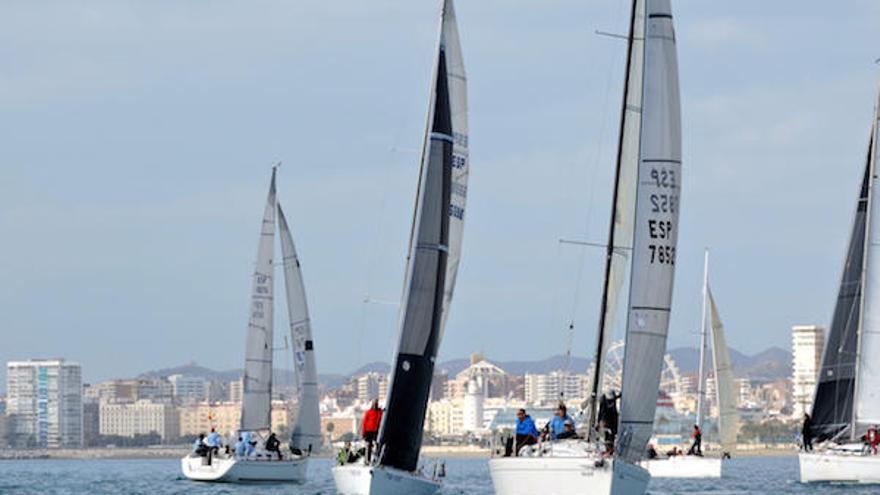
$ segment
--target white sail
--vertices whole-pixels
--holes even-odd
[[[635,198],[639,164],[644,49],[644,0],[637,0],[632,21],[633,39],[631,40],[624,106],[621,127],[614,209],[612,217],[613,224],[607,272],[607,292],[603,300],[603,310],[602,324],[599,330],[602,344],[597,350],[599,357],[596,361],[598,369],[594,370],[598,379],[597,392],[601,392],[603,388],[605,361],[602,357],[607,356],[612,341],[615,318],[620,294],[629,266],[635,216]]]
[[[644,455],[647,443],[652,434],[657,397],[666,344],[672,297],[678,228],[678,203],[681,181],[681,126],[677,60],[670,0],[646,0],[644,73],[640,159],[635,217],[633,253],[621,404],[621,414],[617,452],[619,456],[630,462],[638,462]]]
[[[241,430],[253,431],[270,429],[271,423],[271,403],[273,347],[273,264],[276,209],[275,169],[273,169],[270,187],[262,223],[256,263],[254,272],[249,321],[247,329],[246,349],[243,382],[243,396],[241,410]]]
[[[707,286],[707,291],[709,303],[710,323],[712,334],[712,344],[717,398],[719,413],[719,425],[720,441],[724,452],[732,452],[736,447],[739,424],[739,414],[736,399],[735,376],[727,345],[722,322],[711,290]]]
[[[285,284],[297,389],[297,408],[289,445],[304,452],[319,449],[321,442],[318,383],[313,340],[301,267],[291,233],[283,211],[279,203],[278,208],[278,219],[282,253]]]
[[[878,100],[876,104],[868,162],[869,171],[867,217],[864,269],[862,273],[863,279],[863,310],[858,339],[858,356],[856,364],[856,392],[854,402],[854,419],[851,434],[855,439],[870,426],[880,424],[880,358],[880,291],[880,205],[875,196],[878,179],[876,169],[878,145],[878,127],[880,120],[880,93],[878,90]]]

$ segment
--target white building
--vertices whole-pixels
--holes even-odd
[[[563,371],[556,371],[548,374],[536,374],[526,373],[525,378],[525,399],[527,404],[551,404],[563,400],[567,401],[576,398],[583,398],[585,394],[585,388],[587,379],[587,375],[574,374]]]
[[[179,429],[179,412],[173,404],[167,403],[156,403],[146,400],[140,400],[133,403],[118,403],[104,402],[100,404],[99,421],[99,434],[104,435],[112,435],[132,438],[137,435],[145,435],[153,433],[159,434],[163,441],[174,441],[180,436]]]
[[[794,417],[799,418],[806,412],[811,411],[813,396],[817,380],[821,367],[824,345],[824,330],[821,326],[809,325],[792,326],[793,348],[793,368],[792,387],[794,407],[793,412]]]
[[[232,402],[241,402],[243,397],[243,379],[239,379],[229,383],[229,400]]]
[[[485,391],[477,378],[470,380],[464,400],[463,417],[463,431],[470,433],[480,432],[484,429],[484,413]]]
[[[378,398],[381,405],[385,400],[388,392],[389,380],[388,375],[375,372],[371,372],[355,378],[356,382],[356,387],[358,400],[364,402],[368,402]]]
[[[199,377],[177,374],[166,377],[171,384],[173,395],[178,402],[183,403],[201,402],[207,399],[208,388],[209,384],[205,379]]]
[[[31,446],[47,448],[76,447],[83,446],[83,436],[82,373],[80,365],[60,359],[46,360],[15,361],[7,363],[7,414],[11,416],[10,432],[13,444],[17,446]]]

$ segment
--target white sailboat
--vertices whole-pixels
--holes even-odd
[[[460,258],[469,165],[468,150],[466,80],[452,0],[443,0],[441,10],[439,32],[419,178],[419,184],[412,227],[399,326],[399,338],[386,407],[379,434],[377,453],[372,464],[357,463],[334,467],[333,475],[337,491],[344,495],[431,495],[442,486],[438,478],[424,475],[419,468],[419,455],[435,360],[448,314]]]
[[[633,0],[613,205],[606,256],[606,268],[592,386],[592,397],[588,404],[588,429],[594,424],[605,355],[610,341],[614,311],[626,269],[630,266],[630,292],[627,307],[627,326],[618,433],[613,453],[607,451],[593,439],[556,441],[521,449],[517,456],[490,459],[490,472],[497,495],[532,495],[542,493],[557,495],[644,494],[651,476],[641,465],[652,430],[667,335],[672,294],[678,225],[678,202],[681,180],[681,136],[677,62],[670,0]]]
[[[271,183],[263,218],[252,290],[251,305],[247,334],[240,432],[269,432],[271,425],[271,409],[274,331],[274,274],[273,263],[276,217],[280,228],[284,274],[297,384],[298,409],[289,444],[290,451],[281,461],[269,456],[253,457],[218,454],[210,459],[192,454],[180,460],[182,472],[189,479],[200,481],[227,482],[304,482],[307,477],[308,461],[312,451],[320,447],[321,442],[316,369],[313,343],[301,271],[291,234],[282,210],[277,202],[275,181],[277,166],[272,171]]]
[[[812,412],[812,428],[817,446],[816,452],[802,452],[799,456],[801,482],[880,483],[880,456],[871,454],[860,440],[869,427],[880,424],[880,365],[877,360],[880,349],[880,265],[873,257],[880,254],[880,230],[877,223],[880,218],[880,205],[875,196],[878,178],[876,169],[880,104],[880,90],[878,92],[865,169],[853,221],[852,232],[841,279],[841,283],[814,397]]]
[[[739,425],[739,415],[736,404],[734,375],[721,319],[709,286],[708,269],[709,254],[706,250],[704,262],[703,299],[697,414],[697,425],[703,430],[704,418],[706,407],[706,382],[708,371],[706,363],[709,332],[711,328],[711,343],[716,385],[715,390],[719,413],[718,425],[722,455],[721,459],[699,456],[678,456],[644,461],[642,465],[648,469],[652,477],[663,478],[721,478],[723,461],[735,449]]]

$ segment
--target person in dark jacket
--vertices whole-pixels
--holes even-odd
[[[805,413],[802,428],[802,433],[803,449],[808,452],[813,451],[813,444],[812,446],[813,436],[811,418],[809,414]]]
[[[515,455],[518,456],[520,449],[524,446],[537,444],[539,433],[533,419],[526,413],[525,409],[519,409],[517,413],[516,430],[516,440]]]
[[[369,464],[372,460],[372,453],[374,446],[377,441],[383,413],[383,411],[379,406],[378,399],[373,399],[370,408],[365,412],[362,423],[362,437],[367,446],[366,455],[366,462]]]
[[[270,455],[274,452],[277,456],[278,460],[282,460],[282,455],[280,449],[280,442],[277,438],[275,433],[270,433],[270,434],[265,443],[265,449]]]
[[[607,391],[600,401],[596,429],[600,435],[604,434],[606,453],[609,454],[613,453],[619,420],[619,415],[617,405],[617,401],[621,395],[613,391]]]
[[[702,433],[700,428],[698,425],[694,425],[692,435],[693,443],[688,451],[688,455],[703,456],[702,447],[701,449],[702,439]]]

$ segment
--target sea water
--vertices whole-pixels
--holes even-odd
[[[32,495],[126,494],[139,495],[201,494],[272,495],[335,495],[331,474],[332,461],[325,459],[313,460],[310,466],[310,481],[302,485],[241,485],[198,483],[187,480],[180,473],[179,460],[169,459],[154,460],[30,460],[0,461],[0,495]],[[837,486],[831,485],[803,485],[798,482],[798,465],[796,456],[786,457],[752,457],[732,459],[725,467],[725,478],[712,480],[652,480],[649,491],[653,495],[691,494],[839,494],[856,495],[880,493],[880,487]],[[455,459],[447,461],[447,476],[441,495],[492,495],[493,491],[486,459]]]

